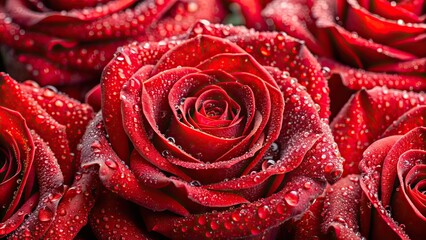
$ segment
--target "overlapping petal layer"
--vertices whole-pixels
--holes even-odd
[[[89,106],[67,97],[48,88],[41,88],[33,82],[18,83],[5,73],[0,74],[0,123],[2,124],[0,136],[0,185],[1,193],[0,202],[3,207],[0,213],[0,237],[7,236],[11,239],[20,239],[29,238],[38,239],[53,235],[65,238],[73,238],[86,223],[89,211],[93,204],[93,190],[97,184],[93,174],[90,178],[75,173],[80,165],[76,156],[78,144],[86,124],[91,120],[93,112]],[[75,222],[75,216],[80,220]]]
[[[377,0],[364,1],[358,0],[322,0],[318,1],[306,0],[298,0],[284,1],[279,0],[271,2],[264,10],[263,15],[267,21],[273,22],[276,29],[284,31],[293,36],[304,40],[311,51],[323,58],[322,65],[331,69],[330,83],[333,117],[354,91],[364,88],[370,89],[376,86],[382,86],[402,90],[425,90],[426,84],[425,68],[426,58],[425,46],[426,36],[425,9],[422,1],[404,1],[400,2]]]
[[[89,127],[83,141],[82,161],[83,168],[97,171],[107,195],[114,194],[114,200],[98,203],[109,209],[118,208],[127,200],[135,204],[144,220],[144,226],[135,220],[135,212],[124,211],[115,217],[125,220],[132,232],[139,237],[148,236],[146,230],[157,232],[163,236],[177,238],[221,238],[259,236],[266,230],[270,236],[276,235],[279,225],[305,211],[312,201],[323,192],[327,181],[333,182],[340,176],[342,160],[327,125],[328,110],[327,85],[318,63],[299,41],[280,33],[256,32],[245,28],[210,24],[203,21],[194,25],[187,34],[158,42],[135,43],[122,48],[104,70],[101,84],[102,98],[102,112]],[[108,229],[96,228],[96,236],[111,237],[115,233]],[[100,219],[103,213],[97,210],[94,219]],[[89,98],[96,103],[96,89]],[[93,219],[92,226],[99,226],[99,222]]]
[[[10,74],[19,80],[32,79],[43,85],[54,85],[63,89],[76,88],[85,92],[97,82],[104,66],[109,62],[117,48],[132,41],[139,40],[157,40],[184,32],[197,20],[201,18],[216,22],[222,21],[224,13],[222,3],[216,0],[198,1],[200,0],[183,1],[169,0],[161,1],[147,0],[81,1],[53,1],[7,0],[0,3],[0,43],[4,46],[3,51],[5,66]],[[81,98],[81,94],[75,97]]]

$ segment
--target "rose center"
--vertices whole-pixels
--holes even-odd
[[[209,100],[208,100],[204,102],[202,108],[198,111],[201,111],[202,114],[203,112],[205,116],[210,118],[213,119],[217,119],[223,115],[224,114],[228,114],[225,111],[227,107],[227,103],[223,101]],[[226,119],[228,119],[228,116],[226,116]]]

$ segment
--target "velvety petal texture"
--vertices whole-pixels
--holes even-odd
[[[41,88],[34,82],[18,83],[5,73],[0,73],[0,189],[2,193],[0,199],[0,238],[7,237],[11,239],[41,239],[53,235],[68,239],[73,238],[86,223],[89,211],[93,204],[93,192],[97,180],[92,173],[91,178],[75,173],[80,167],[77,151],[77,146],[88,122],[92,119],[93,111],[89,106],[73,100],[51,88]],[[72,222],[70,217],[75,215],[82,220],[77,222]],[[71,194],[75,188],[79,188],[78,193]]]
[[[275,0],[266,6],[262,13],[267,22],[273,23],[275,29],[281,30],[304,41],[311,51],[324,59],[322,63],[324,67],[331,69],[330,75],[332,110],[337,109],[333,115],[340,109],[341,103],[346,101],[354,91],[364,88],[370,89],[376,86],[382,86],[402,90],[426,90],[426,77],[425,73],[426,53],[425,49],[426,39],[426,16],[424,1],[396,1],[374,0]]]
[[[370,90],[362,90],[353,95],[349,102],[344,106],[340,112],[335,118],[331,124],[332,131],[342,155],[345,159],[344,168],[345,170],[344,175],[355,173],[359,173],[358,164],[362,158],[362,154],[369,145],[381,138],[397,134],[404,134],[410,130],[418,126],[425,126],[425,115],[426,93],[416,93],[377,87]]]
[[[342,173],[342,159],[328,127],[329,105],[327,84],[319,64],[302,43],[284,34],[273,32],[258,32],[241,27],[214,25],[202,20],[194,25],[186,34],[157,42],[134,43],[120,49],[104,70],[100,87],[102,94],[101,112],[89,126],[83,139],[82,158],[83,169],[97,172],[108,200],[103,198],[96,204],[91,223],[97,236],[103,238],[116,238],[112,228],[102,228],[100,221],[104,215],[113,223],[122,218],[128,227],[120,233],[140,238],[161,237],[187,239],[269,237],[275,236],[284,222],[304,212],[324,190],[327,182],[335,182]],[[106,209],[124,209],[111,218],[105,215]],[[96,100],[95,89],[88,99]]]
[[[36,81],[41,85],[53,85],[70,92],[74,87],[85,93],[98,81],[103,67],[109,62],[117,48],[132,41],[139,40],[157,40],[184,32],[197,20],[201,18],[214,22],[219,22],[223,19],[224,13],[222,2],[217,0],[193,0],[189,1],[163,0],[128,0],[98,1],[93,0],[71,1],[57,1],[7,0],[0,3],[0,44],[4,46],[3,51],[5,66],[10,74],[19,80],[32,79]],[[73,92],[77,98],[82,98],[81,92]]]
[[[333,191],[327,192],[324,206],[322,234],[334,235],[339,239],[359,239],[363,237],[370,239],[424,239],[426,235],[424,229],[426,225],[424,184],[426,175],[424,170],[426,139],[425,119],[426,115],[425,94],[376,87],[371,90],[362,90],[353,95],[351,99],[340,112],[331,124],[333,133],[340,150],[345,159],[344,168],[344,175],[354,173],[361,175],[349,175],[332,186]],[[347,200],[340,197],[348,196]]]
[[[325,233],[332,228],[337,239],[360,239],[364,237],[371,239],[385,238],[390,239],[424,239],[426,235],[424,229],[426,222],[424,209],[425,203],[425,193],[421,190],[424,179],[425,139],[426,129],[418,126],[404,135],[395,135],[378,140],[374,143],[364,152],[360,167],[362,173],[359,181],[349,181],[349,179],[358,179],[358,176],[351,176],[341,180],[332,187],[339,192],[329,192],[327,195],[329,199],[335,198],[340,200],[331,203],[324,209],[325,213],[323,229]],[[348,197],[347,201],[341,201],[342,194]],[[346,191],[341,194],[340,189]]]

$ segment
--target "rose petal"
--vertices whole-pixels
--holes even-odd
[[[236,4],[240,7],[245,20],[245,24],[243,24],[249,28],[263,29],[267,29],[267,25],[265,21],[262,17],[261,15],[262,7],[261,1],[246,1],[236,0],[232,0],[230,1]]]
[[[304,211],[310,205],[309,201],[317,196],[322,190],[324,185],[313,182],[312,188],[299,191],[298,193],[296,189],[310,179],[302,177],[298,177],[290,180],[280,192],[269,197],[234,209],[215,213],[209,213],[197,215],[191,215],[185,218],[178,218],[171,216],[165,218],[158,216],[161,221],[155,220],[156,216],[150,216],[146,223],[148,228],[159,232],[168,237],[172,236],[179,239],[212,237],[210,238],[230,238],[259,235],[265,230],[277,225],[290,218]],[[174,231],[179,232],[178,236]],[[245,219],[250,219],[250,221],[245,221]]]
[[[397,74],[393,74],[380,72],[376,72],[366,71],[362,69],[351,68],[338,63],[332,60],[326,59],[321,59],[321,64],[330,68],[333,74],[338,74],[342,81],[345,86],[346,87],[353,90],[359,90],[363,88],[369,89],[378,86],[385,86],[391,88],[402,90],[414,90],[416,91],[426,89],[426,83],[423,77],[417,76],[412,76]],[[340,94],[339,92],[334,94]]]
[[[5,221],[1,223],[0,224],[0,237],[3,237],[10,233],[14,231],[23,223],[25,219],[34,209],[36,207],[39,200],[39,193],[36,193],[30,197],[18,210],[18,211],[11,216]]]
[[[156,65],[151,75],[155,75],[165,70],[174,68],[178,66],[195,67],[205,60],[218,54],[225,53],[245,53],[241,48],[234,44],[231,44],[223,39],[216,37],[205,35],[200,35],[183,42],[174,48],[170,51],[163,55]],[[191,55],[191,58],[187,57]]]
[[[391,64],[384,64],[375,66],[370,69],[373,71],[396,72],[405,73],[424,73],[426,69],[426,58],[419,58],[417,59]]]
[[[109,141],[110,141],[114,150],[122,160],[127,160],[130,153],[129,150],[128,139],[123,127],[119,96],[122,85],[141,67],[156,62],[168,49],[175,45],[171,44],[160,45],[159,43],[154,44],[149,43],[147,44],[137,46],[133,45],[123,47],[117,54],[115,58],[105,67],[101,82],[101,88],[103,96],[102,101],[102,113],[105,119],[105,127],[110,137]],[[143,55],[145,56],[142,60],[137,57]],[[157,50],[155,51],[151,51],[151,46]]]
[[[382,137],[385,137],[393,135],[401,135],[405,134],[412,129],[416,127],[422,126],[426,127],[426,123],[425,119],[426,113],[426,106],[422,104],[422,106],[415,107],[405,113],[396,120],[389,126],[387,128],[383,134],[382,133]]]
[[[72,239],[77,235],[81,228],[87,224],[89,214],[95,203],[96,191],[99,187],[99,181],[95,173],[91,172],[85,173],[81,173],[77,172],[74,179],[73,185],[67,189],[57,208],[57,213],[49,229],[44,237],[45,239],[54,238]]]
[[[85,102],[91,106],[93,108],[94,112],[98,112],[101,108],[101,94],[102,94],[100,85],[98,84],[87,93],[85,97]]]
[[[165,194],[155,189],[152,189],[143,185],[139,185],[135,176],[117,156],[109,144],[104,131],[102,121],[102,115],[98,113],[94,120],[90,123],[89,127],[84,136],[82,141],[85,142],[81,153],[82,165],[83,168],[89,168],[95,165],[99,166],[99,171],[98,173],[102,183],[107,189],[117,194],[125,199],[130,200],[140,205],[156,211],[161,211],[168,210],[181,215],[187,215],[187,210],[181,206],[178,202]]]
[[[20,239],[28,237],[41,238],[47,231],[56,214],[57,207],[61,198],[63,197],[64,187],[63,183],[64,179],[59,166],[55,157],[49,146],[35,133],[33,131],[32,136],[34,141],[35,149],[35,157],[34,161],[39,185],[40,199],[37,207],[26,219],[24,223],[20,225],[18,229],[11,234],[11,239]]]
[[[93,110],[88,105],[79,103],[80,102],[70,98],[63,94],[58,93],[51,89],[47,88],[41,88],[28,81],[27,84],[21,86],[22,90],[28,94],[54,119],[61,125],[66,126],[66,130],[69,142],[70,149],[74,154],[77,146],[82,136],[85,128],[88,123],[93,117]]]
[[[61,23],[71,22],[76,20],[87,21],[93,20],[97,18],[100,18],[113,13],[121,10],[127,7],[132,4],[136,0],[121,0],[111,1],[103,6],[103,11],[97,11],[93,8],[86,8],[85,14],[83,14],[77,10],[72,10],[63,14],[59,14],[58,12],[48,13],[44,12],[40,13],[35,11],[27,7],[23,0],[16,0],[18,1],[7,2],[5,5],[6,10],[7,10],[12,18],[18,23],[27,27],[38,24],[43,23],[47,23],[51,22],[56,23],[60,22]]]
[[[359,183],[359,175],[348,175],[348,176],[340,180],[332,186],[326,191],[326,197],[324,201],[326,204],[323,211],[324,221],[322,224],[322,230],[330,236],[333,236],[337,239],[362,239],[361,236],[358,223],[359,219],[360,211],[359,212],[361,195],[362,193]]]
[[[420,239],[426,236],[422,230],[426,225],[426,211],[425,202],[411,194],[412,187],[410,181],[417,175],[422,179],[421,172],[424,172],[424,165],[426,157],[426,153],[425,149],[421,150],[410,150],[401,155],[397,164],[398,179],[400,186],[400,191],[396,191],[392,199],[392,214],[395,220],[405,225],[405,230],[410,237],[414,239]],[[424,196],[422,192],[420,194]]]
[[[372,14],[358,4],[358,2],[354,0],[347,0],[345,15],[345,27],[348,31],[352,31],[356,32],[365,39],[373,39],[375,42],[387,45],[391,44],[395,39],[408,38],[425,32],[426,28],[426,25],[418,24],[412,24],[408,25],[404,23],[402,25],[400,20],[397,21],[386,19],[377,15]],[[416,55],[416,52],[412,53]]]
[[[294,236],[293,239],[298,240],[302,240],[312,238],[321,239],[325,239],[321,231],[322,215],[324,204],[324,196],[317,198],[307,211],[303,215],[300,219],[294,222],[288,223],[288,225],[293,231],[292,235]]]
[[[397,168],[399,156],[409,149],[426,149],[426,128],[420,127],[412,130],[406,134],[397,142],[394,145],[388,152],[386,157],[383,162],[383,166],[381,182],[380,187],[381,199],[384,205],[385,206],[389,205],[391,200],[393,187],[397,178]]]
[[[359,1],[359,4],[363,7],[367,9],[367,10],[380,16],[387,19],[397,20],[401,19],[405,22],[418,23],[422,22],[418,15],[411,11],[407,11],[407,10],[399,6],[402,3],[397,3],[397,6],[394,6],[389,2],[385,0],[374,0],[374,4],[370,4],[369,5],[370,1]]]
[[[8,179],[3,179],[0,185],[0,190],[4,193],[0,199],[0,204],[7,207],[1,220],[7,220],[16,210],[20,201],[25,200],[25,195],[23,196],[26,184],[33,185],[34,179],[31,179],[31,170],[33,167],[35,148],[31,134],[22,115],[16,112],[0,106],[0,143],[5,147],[9,148],[13,153],[11,165],[15,165],[15,172],[10,175]],[[16,183],[19,179],[20,184]]]
[[[384,236],[390,239],[410,239],[404,231],[386,212],[385,206],[389,206],[381,201],[378,196],[381,183],[380,173],[383,177],[387,174],[382,167],[384,161],[389,151],[397,141],[401,139],[401,136],[395,135],[396,136],[387,137],[379,140],[370,145],[365,151],[361,162],[360,163],[360,169],[363,174],[360,181],[360,185],[364,193],[361,199],[361,218],[360,216],[361,231],[363,236],[369,235],[373,237]],[[372,204],[374,208],[370,208]]]
[[[83,41],[87,39],[96,40],[103,40],[116,38],[116,36],[127,37],[142,35],[147,28],[161,19],[161,18],[173,5],[174,0],[168,0],[160,3],[152,1],[142,2],[137,2],[133,8],[129,8],[125,11],[116,12],[116,14],[110,14],[102,18],[98,18],[93,21],[80,23],[76,22],[57,25],[48,24],[49,21],[57,21],[57,17],[54,15],[50,18],[45,18],[46,23],[39,21],[39,24],[32,23],[31,29],[33,30],[42,32],[49,35],[53,35],[61,38],[82,40]],[[129,31],[130,24],[124,25],[122,19],[131,18],[130,22],[135,21],[137,28],[134,28],[134,31]],[[93,34],[94,29],[97,31]],[[149,7],[149,5],[153,5],[153,7]],[[110,31],[111,27],[114,31]]]
[[[403,60],[411,60],[416,58],[414,55],[376,42],[371,42],[363,38],[358,36],[358,34],[352,34],[334,21],[334,16],[333,12],[336,11],[336,3],[328,0],[323,1],[318,1],[314,6],[312,12],[313,16],[317,19],[317,27],[321,29],[319,33],[324,35],[327,42],[337,42],[340,51],[335,51],[333,55],[338,59],[348,64],[361,68],[365,66],[374,65],[375,62],[395,62]],[[327,12],[323,10],[327,8]]]
[[[61,168],[66,183],[70,182],[74,171],[74,164],[73,159],[70,153],[70,149],[69,140],[66,131],[66,127],[57,121],[44,109],[38,103],[32,96],[25,91],[25,87],[22,87],[7,74],[0,74],[0,94],[3,96],[0,100],[0,104],[9,108],[17,111],[26,116],[28,126],[39,134],[42,139],[48,143],[55,155]],[[52,98],[57,94],[51,91],[47,92]],[[17,103],[15,99],[21,99]],[[47,128],[44,126],[51,126]]]
[[[143,227],[139,218],[135,213],[136,207],[120,198],[114,194],[105,192],[100,197],[90,216],[90,225],[97,238],[104,239],[111,238],[116,239],[127,237],[133,239],[141,239],[145,240],[152,239]]]
[[[277,30],[286,32],[288,34],[296,38],[304,40],[309,48],[316,53],[321,53],[322,49],[313,35],[311,31],[315,29],[315,24],[314,20],[311,16],[312,1],[308,0],[292,0],[288,1],[273,1],[265,7],[261,14],[266,18],[272,20]]]
[[[420,104],[425,104],[426,96],[422,93],[416,93],[394,90],[389,90],[385,88],[379,88],[377,87],[371,90],[362,90],[355,94],[345,106],[331,124],[332,131],[342,156],[346,159],[345,166],[345,174],[358,173],[358,163],[362,153],[371,143],[382,135],[388,126],[406,112]]]
[[[154,145],[150,140],[148,135],[144,127],[146,125],[145,121],[137,110],[142,108],[141,101],[137,101],[138,97],[142,95],[142,86],[138,80],[134,79],[130,79],[123,87],[121,94],[122,106],[123,112],[128,113],[123,116],[124,127],[129,137],[132,141],[136,150],[146,159],[152,164],[162,170],[173,174],[185,180],[190,180],[190,177],[174,166],[163,156],[158,151]],[[151,69],[153,66],[147,66],[141,69]]]
[[[88,79],[93,79],[99,75],[99,74],[92,71],[77,71],[59,66],[59,65],[51,61],[32,54],[24,53],[13,53],[13,50],[6,53],[7,59],[6,66],[17,79],[23,81],[29,79],[36,81],[42,85],[53,85],[58,86],[79,84]],[[31,71],[23,71],[23,69],[27,69],[28,65]]]

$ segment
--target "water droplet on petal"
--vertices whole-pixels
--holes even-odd
[[[205,225],[206,223],[206,217],[203,215],[198,218],[198,223],[201,225]]]
[[[331,72],[330,68],[326,67],[322,67],[321,71],[326,79],[329,79],[331,76]]]
[[[276,162],[274,160],[270,159],[269,160],[265,160],[262,164],[262,170],[264,171],[270,167],[274,165],[275,165]]]
[[[261,206],[263,207],[259,207],[257,211],[258,213],[259,218],[263,219],[267,218],[270,212],[270,210],[268,206]]]
[[[284,199],[286,201],[288,205],[292,206],[296,206],[298,204],[299,200],[299,196],[298,192],[293,190],[294,191],[289,191],[289,192],[285,194]]]
[[[175,139],[172,137],[167,137],[167,140],[172,143],[174,144],[175,143]]]
[[[270,48],[269,46],[261,46],[260,51],[263,56],[269,56],[271,55]]]
[[[108,167],[112,169],[116,169],[117,167],[117,163],[114,161],[110,159],[106,159],[105,162],[105,163]]]
[[[235,212],[234,211],[231,215],[232,220],[237,222],[240,221],[241,217],[240,213]]]
[[[192,180],[189,184],[192,186],[197,186],[195,187],[201,186],[201,183],[199,181],[195,180],[193,182]]]
[[[213,220],[210,224],[211,229],[213,230],[217,230],[219,227],[219,226],[218,222],[214,221]]]
[[[50,209],[44,208],[46,209],[40,209],[38,216],[38,217],[41,222],[45,222],[53,220],[52,219],[54,214],[53,213]]]

